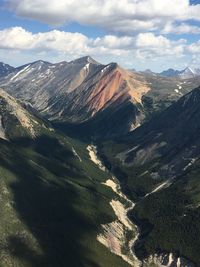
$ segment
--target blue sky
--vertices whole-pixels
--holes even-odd
[[[193,67],[200,67],[200,0],[161,0],[163,1],[152,0],[83,0],[81,5],[78,1],[58,0],[37,0],[33,1],[29,0],[0,0],[0,60],[15,66],[40,59],[56,62],[65,60],[69,60],[89,54],[96,59],[105,64],[111,61],[117,62],[127,68],[145,69],[150,68],[155,71],[159,71],[170,67],[181,69],[189,65]]]

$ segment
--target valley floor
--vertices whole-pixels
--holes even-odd
[[[141,262],[139,261],[134,253],[133,247],[138,237],[138,231],[137,226],[132,223],[128,217],[128,212],[134,208],[135,204],[126,197],[122,192],[119,183],[115,177],[112,177],[112,179],[109,178],[103,185],[110,187],[119,197],[111,200],[110,204],[116,215],[117,219],[111,223],[102,225],[102,232],[97,236],[97,240],[108,248],[112,252],[121,257],[132,266],[137,267],[141,266]],[[95,146],[91,145],[87,147],[91,160],[102,170],[106,171],[106,168],[98,157],[97,154],[97,150]]]

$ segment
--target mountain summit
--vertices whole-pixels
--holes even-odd
[[[72,60],[74,61],[69,62],[70,65],[70,63],[79,64],[87,64],[87,63],[99,65],[101,64],[99,63],[90,56],[85,56],[83,57],[82,57],[78,59]]]

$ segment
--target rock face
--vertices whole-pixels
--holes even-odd
[[[4,91],[0,88],[0,138],[3,139],[11,139],[19,137],[26,135],[31,137],[35,137],[37,134],[38,123],[37,119],[26,110],[19,102]]]
[[[170,254],[166,254],[162,253],[164,254],[155,254],[154,256],[150,256],[147,260],[144,261],[144,267],[152,266],[152,264],[156,267],[191,267],[195,267],[195,265],[189,261],[185,259],[182,257],[178,257],[171,253]]]
[[[111,64],[107,66],[102,68],[101,71],[90,77],[85,81],[71,94],[70,94],[63,99],[62,112],[65,118],[66,115],[71,116],[71,119],[75,121],[84,121],[95,116],[98,113],[114,105],[120,106],[127,102],[129,102],[135,105],[140,105],[143,94],[147,93],[150,89],[145,82],[138,82],[136,78],[131,74],[121,68],[115,64]],[[67,100],[69,104],[66,105]]]

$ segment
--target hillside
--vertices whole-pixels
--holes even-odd
[[[198,266],[200,265],[199,250],[199,241],[194,237],[200,234],[199,213],[199,201],[200,197],[199,192],[199,159],[200,155],[199,136],[200,127],[199,123],[200,107],[200,88],[197,88],[151,120],[140,127],[130,134],[118,139],[114,141],[104,143],[100,151],[104,159],[107,164],[121,181],[125,192],[137,203],[136,207],[131,215],[133,219],[141,228],[141,242],[137,243],[136,250],[139,257],[145,258],[155,253],[173,253],[187,258]]]
[[[42,129],[46,127],[45,124],[47,123],[42,123],[42,121],[37,117],[35,117],[30,113],[26,109],[19,101],[15,99],[11,96],[1,89],[0,90],[0,137],[6,140],[13,139],[20,137],[27,137],[34,138],[37,136],[37,132]]]
[[[86,144],[59,134],[47,123],[22,107],[20,103],[6,93],[1,91],[0,95],[1,107],[0,112],[1,120],[0,153],[0,194],[1,198],[0,247],[0,266],[34,267],[55,266],[86,267],[97,266],[101,267],[120,266],[126,267],[131,266],[119,256],[129,254],[129,248],[125,242],[126,227],[122,225],[124,230],[118,233],[117,250],[115,254],[110,252],[107,248],[98,241],[97,237],[102,231],[102,225],[114,222],[118,219],[109,202],[114,200],[122,201],[117,194],[104,184],[111,175],[107,172],[101,170],[91,161]],[[121,226],[120,221],[116,224]],[[131,235],[135,234],[133,229]]]
[[[15,71],[15,68],[9,65],[2,62],[0,62],[0,78],[9,74]]]

